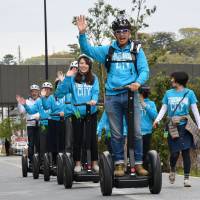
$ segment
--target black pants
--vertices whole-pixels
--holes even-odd
[[[28,143],[28,157],[30,162],[32,162],[33,155],[35,152],[39,152],[39,142],[40,144],[39,137],[39,127],[37,126],[29,126],[27,127]]]
[[[90,122],[88,123],[86,123],[86,117],[77,119],[74,115],[72,118],[73,134],[73,155],[74,161],[80,161],[81,159],[81,152],[85,152],[87,146],[90,146],[91,154],[91,161],[95,161],[98,160],[98,146],[96,134],[97,122],[97,113],[90,115]],[[85,132],[84,133],[84,128],[87,131]],[[85,126],[86,124],[86,128]]]
[[[152,134],[147,134],[142,136],[143,142],[143,161],[145,161],[146,156],[148,152],[150,149],[151,142]]]
[[[62,152],[64,151],[65,143],[65,137],[64,124],[64,120],[57,121],[55,120],[49,120],[48,123],[48,128],[49,126],[47,137],[47,151],[50,152],[55,153]]]
[[[64,138],[65,144],[64,151],[70,153],[72,153],[73,149],[73,132],[72,121],[71,117],[67,117],[65,120],[65,135],[64,133],[65,140]]]
[[[185,175],[189,175],[191,166],[190,153],[190,149],[185,149],[187,150],[182,150],[182,156],[183,160],[184,172]],[[170,164],[171,170],[175,172],[175,169],[177,161],[179,157],[180,152],[172,152],[170,155]]]

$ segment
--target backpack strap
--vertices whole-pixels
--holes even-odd
[[[108,52],[107,56],[106,54],[105,66],[107,70],[107,74],[110,70],[110,69],[113,53],[114,55],[114,48],[111,46],[110,45]]]
[[[137,74],[138,74],[137,63],[137,56],[136,56],[139,51],[141,47],[141,45],[140,41],[131,41],[131,46],[130,51],[132,59],[131,63],[132,61],[133,63]],[[112,59],[114,52],[115,49],[111,46],[110,46],[108,51],[108,55],[107,53],[105,61],[105,66],[107,70],[107,74],[110,70],[110,67],[112,62],[121,62],[121,61],[112,61]],[[122,63],[123,62],[125,61],[122,61]],[[129,62],[131,61],[126,61]]]
[[[139,75],[137,65],[137,52],[138,54],[141,47],[141,45],[140,41],[131,41],[131,47],[130,51],[132,59],[135,69],[135,70],[137,74],[138,75]]]

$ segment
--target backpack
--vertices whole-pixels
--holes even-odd
[[[105,62],[105,66],[107,70],[107,74],[110,71],[111,63],[127,62],[131,63],[131,61],[134,65],[137,75],[138,75],[137,62],[137,58],[136,56],[139,51],[140,47],[141,49],[141,45],[140,41],[131,41],[131,46],[130,51],[132,59],[133,60],[117,61],[112,61],[112,57],[114,53],[114,49],[115,50],[112,46],[109,47],[108,54],[106,56]]]

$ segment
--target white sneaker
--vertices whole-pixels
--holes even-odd
[[[99,173],[99,167],[96,163],[93,167],[93,170],[98,173]]]
[[[74,172],[77,173],[81,172],[82,168],[80,165],[77,165],[76,167],[75,165]]]
[[[184,187],[191,187],[191,183],[189,179],[184,179]]]
[[[169,175],[169,180],[171,184],[174,184],[175,180],[175,172],[170,172]]]

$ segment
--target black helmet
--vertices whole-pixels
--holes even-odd
[[[119,16],[115,19],[116,20],[112,22],[112,27],[113,31],[119,30],[122,29],[127,29],[131,30],[131,25],[129,21],[125,18],[125,10],[123,10],[119,12]]]

